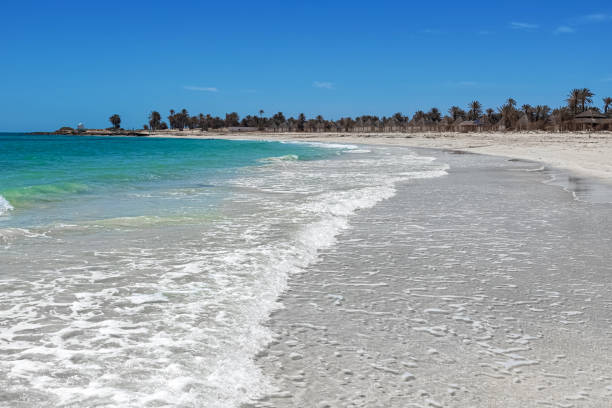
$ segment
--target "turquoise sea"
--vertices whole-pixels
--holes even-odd
[[[0,225],[28,227],[55,222],[88,221],[120,216],[197,216],[214,207],[216,201],[226,194],[224,181],[234,176],[238,168],[261,165],[276,158],[297,156],[300,160],[323,159],[338,152],[306,145],[245,141],[98,137],[46,136],[0,133],[0,214],[12,209],[10,218],[0,218]],[[169,204],[168,198],[177,195],[189,196],[191,199]]]
[[[404,149],[316,143],[105,137],[43,136],[0,133],[0,405],[15,407],[235,407],[276,391],[274,380],[263,376],[254,358],[274,337],[265,322],[277,307],[293,273],[307,273],[322,249],[334,247],[337,235],[348,228],[360,209],[371,207],[395,194],[396,183],[445,175],[446,165]]]

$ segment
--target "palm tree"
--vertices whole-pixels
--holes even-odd
[[[530,122],[535,120],[535,108],[528,104],[524,104],[521,108],[521,109],[528,118]]]
[[[297,127],[299,131],[304,131],[304,125],[306,121],[306,117],[305,117],[304,113],[300,113],[297,120]]]
[[[610,97],[605,97],[604,99],[603,97],[604,107],[604,113],[607,113],[610,107],[611,104],[612,106],[612,98]]]
[[[121,121],[121,119],[119,115],[117,114],[113,114],[109,119],[109,120],[115,129],[119,129]]]
[[[259,130],[263,130],[264,128],[264,122],[263,117],[264,111],[265,110],[261,109],[259,111],[260,118],[259,125]]]
[[[198,117],[196,116],[192,116],[187,118],[187,127],[191,130],[192,130],[198,127]]]
[[[592,98],[594,95],[594,93],[588,89],[584,88],[580,90],[580,94],[581,110],[583,113],[586,109],[586,105],[591,103],[593,102]]]
[[[225,122],[225,126],[228,127],[239,126],[239,116],[237,112],[234,112],[230,113],[226,113]]]
[[[551,108],[546,105],[537,105],[535,108],[535,120],[537,121],[546,120],[550,116]]]
[[[573,89],[568,96],[566,100],[567,102],[568,107],[573,114],[577,114],[578,107],[580,103],[581,97],[581,90],[579,89]]]
[[[595,94],[587,88],[583,88],[581,89],[573,89],[568,96],[567,100],[568,106],[573,113],[577,114],[580,107],[580,112],[585,112],[587,105],[593,102],[592,98]]]
[[[482,114],[482,107],[481,103],[475,100],[469,104],[469,108],[468,119],[471,120],[475,120],[479,118]]]
[[[176,118],[175,111],[172,109],[170,109],[168,119],[170,125],[170,129],[173,129],[177,127],[176,122]]]
[[[187,110],[186,109],[182,109],[180,113],[176,114],[176,124],[179,130],[181,131],[187,126],[189,119],[189,115]]]
[[[272,116],[273,123],[277,126],[276,127],[280,129],[284,128],[286,123],[286,119],[283,113],[281,112],[279,112]]]
[[[317,132],[320,132],[324,128],[323,124],[325,120],[324,119],[322,115],[318,115],[315,119],[315,124]]]
[[[403,128],[404,122],[406,121],[406,117],[405,119],[401,112],[398,112],[393,115],[393,117],[395,122],[401,131]]]
[[[160,113],[156,111],[152,111],[149,116],[149,126],[151,130],[156,130],[160,128],[161,122],[161,117]]]
[[[510,129],[515,128],[516,124],[519,119],[519,112],[516,108],[516,101],[510,97],[503,106],[499,108],[499,112],[501,115],[502,123],[506,129]]]
[[[438,108],[434,107],[425,115],[430,119],[428,120],[430,120],[436,123],[441,121],[442,117],[442,116]]]
[[[457,106],[452,106],[449,110],[448,112],[454,121],[465,116],[465,112],[460,108]]]

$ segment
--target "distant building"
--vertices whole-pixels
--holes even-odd
[[[589,110],[576,115],[574,121],[575,123],[585,125],[585,127],[596,127],[601,125],[605,125],[610,123],[610,117],[594,110]]]
[[[83,123],[81,121],[77,126],[77,131],[80,132],[84,132],[86,129]]]
[[[472,131],[479,130],[484,125],[481,121],[477,119],[478,120],[469,120],[461,121],[456,125],[458,126],[460,131]]]

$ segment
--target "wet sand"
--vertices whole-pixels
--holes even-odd
[[[451,165],[448,176],[429,180],[414,180],[397,186],[397,195],[352,217],[351,227],[339,236],[337,245],[320,253],[319,262],[290,280],[289,289],[280,300],[285,307],[274,314],[268,323],[277,339],[256,360],[265,374],[272,378],[278,391],[250,405],[260,407],[609,407],[612,396],[612,293],[610,255],[612,244],[612,205],[581,201],[557,185],[545,184],[550,175],[531,163],[486,156],[436,151],[419,151]],[[588,181],[583,181],[583,198],[588,198]]]

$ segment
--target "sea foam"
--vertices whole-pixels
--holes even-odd
[[[294,154],[288,154],[290,155],[285,155],[281,156],[271,157],[260,159],[259,161],[263,163],[272,163],[277,162],[294,161],[299,160],[299,156]]]
[[[275,338],[265,322],[272,312],[283,305],[278,301],[293,274],[307,273],[324,251],[334,245],[340,233],[348,229],[355,214],[395,195],[397,184],[419,178],[444,176],[446,167],[404,150],[372,148],[372,153],[334,156],[332,160],[273,160],[243,170],[225,184],[232,193],[218,210],[223,216],[202,224],[145,222],[143,228],[115,229],[115,223],[126,224],[125,218],[108,225],[95,221],[101,228],[53,230],[48,235],[61,238],[63,245],[49,246],[48,258],[39,255],[47,269],[42,274],[34,270],[15,281],[0,281],[0,315],[8,324],[0,330],[0,355],[19,346],[12,359],[0,358],[0,370],[26,384],[33,396],[59,405],[142,406],[184,406],[235,407],[276,391],[273,380],[263,376],[253,357]],[[44,315],[45,327],[38,328],[42,338],[24,336]],[[13,384],[0,379],[0,386],[13,393]],[[68,384],[62,376],[69,372],[77,381]],[[13,308],[17,291],[22,293],[18,308]],[[25,258],[16,256],[14,264]],[[134,217],[140,226],[142,217]]]
[[[14,209],[14,208],[1,194],[0,196],[0,216],[5,214]]]
[[[239,348],[244,351],[257,352],[272,338],[269,329],[261,325],[261,319],[280,306],[276,300],[286,289],[290,276],[297,273],[307,273],[308,267],[319,259],[321,251],[333,246],[341,232],[350,227],[350,221],[357,211],[369,208],[396,195],[396,184],[414,179],[431,178],[445,176],[448,166],[441,164],[433,164],[433,159],[410,154],[401,154],[383,149],[384,153],[367,157],[361,156],[322,162],[291,162],[291,168],[285,163],[273,162],[258,171],[257,177],[245,177],[234,182],[250,191],[257,189],[264,193],[260,206],[270,208],[283,207],[279,212],[289,212],[294,223],[302,225],[289,240],[257,246],[249,250],[238,250],[225,258],[228,268],[235,270],[247,264],[251,270],[259,270],[259,289],[256,290],[258,301],[249,307],[254,318],[249,319],[251,327],[248,331],[259,335],[247,337],[248,347],[243,343]],[[225,395],[226,401],[233,399],[231,407],[270,392],[273,388],[268,379],[263,377],[245,352],[240,366],[223,363],[213,377],[233,396]],[[301,193],[295,201],[287,201],[285,194],[289,189]],[[245,388],[249,390],[242,400],[236,399],[238,389]],[[275,205],[273,197],[275,193],[283,193]],[[332,148],[351,149],[349,145],[337,145]],[[266,223],[275,224],[274,218],[269,218]],[[248,377],[249,387],[243,382]]]

